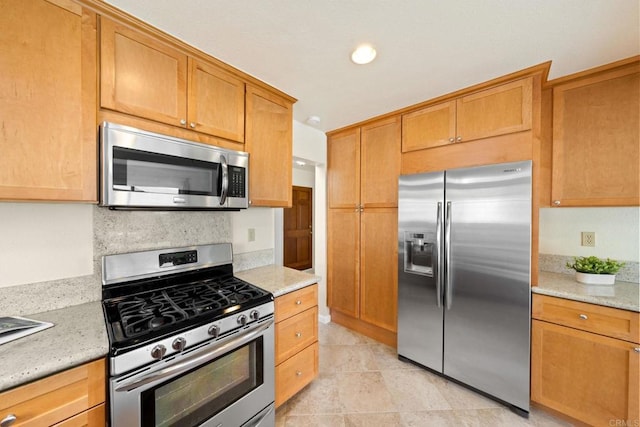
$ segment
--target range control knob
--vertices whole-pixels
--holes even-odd
[[[208,334],[213,337],[216,338],[218,337],[220,331],[220,327],[217,325],[212,325],[208,330]]]
[[[178,351],[182,351],[186,346],[186,340],[180,336],[173,341],[172,346],[173,349]]]
[[[258,320],[260,315],[259,316],[259,312],[256,310],[252,310],[249,315],[250,319],[254,320]]]
[[[157,359],[159,360],[163,358],[166,353],[166,348],[164,345],[160,344],[158,345],[157,345],[151,350],[151,354],[152,358]]]
[[[237,317],[237,323],[243,326],[245,326],[247,323],[247,316],[243,314]]]

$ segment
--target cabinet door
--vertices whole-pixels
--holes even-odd
[[[245,86],[243,81],[229,74],[215,66],[190,58],[189,63],[188,117],[189,127],[197,131],[243,143],[244,141]]]
[[[327,266],[328,288],[328,306],[333,310],[337,310],[347,315],[357,318],[359,313],[359,259],[360,249],[359,226],[360,215],[359,210],[355,209],[329,209],[328,214]]]
[[[361,216],[361,232],[360,239],[361,243],[360,288],[360,319],[367,322],[394,332],[397,330],[397,253],[397,208],[375,208],[373,209],[365,209]]]
[[[265,90],[247,85],[246,92],[246,149],[250,155],[250,169],[249,173],[250,183],[249,193],[251,206],[292,207],[292,103]]]
[[[402,152],[405,152],[430,148],[445,145],[455,141],[456,131],[456,101],[454,100],[421,109],[402,116]]]
[[[613,420],[638,420],[640,353],[633,350],[639,345],[541,321],[532,320],[532,400],[591,425],[610,425]]]
[[[523,79],[502,85],[466,96],[457,100],[457,129],[456,142],[467,141],[529,130],[532,126],[532,109],[533,77]]]
[[[46,200],[97,201],[96,148],[96,15],[73,2],[50,2],[42,0],[28,0],[18,1],[2,0],[0,19],[0,67],[2,75],[0,82],[0,115],[2,119],[2,131],[0,135],[0,200]]]
[[[327,164],[328,182],[327,184],[328,208],[356,208],[360,203],[360,128],[354,128],[328,137],[327,146]]]
[[[100,88],[101,92],[100,101],[101,107],[164,123],[186,127],[187,79],[187,56],[175,49],[151,37],[101,16],[100,44],[101,48],[100,59],[101,69]]]
[[[613,206],[640,205],[640,199],[640,68],[637,62],[633,66],[560,85],[554,88],[552,200],[555,206]]]
[[[362,127],[361,132],[361,183],[360,200],[363,207],[397,207],[398,197],[398,178],[400,171],[400,160],[401,126],[400,115],[389,119]]]

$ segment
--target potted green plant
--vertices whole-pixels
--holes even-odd
[[[625,263],[609,259],[601,259],[595,256],[587,257],[574,257],[573,263],[567,262],[566,267],[576,270],[576,280],[581,283],[588,284],[613,285],[615,282],[615,275]]]

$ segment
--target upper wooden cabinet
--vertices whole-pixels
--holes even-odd
[[[212,64],[188,56],[181,50],[173,47],[164,41],[128,27],[105,17],[101,17],[100,43],[101,47],[101,87],[100,107],[159,122],[181,127],[239,142],[244,142],[244,81]]]
[[[357,128],[353,128],[331,135],[328,142],[327,152],[328,164],[328,199],[329,208],[340,208],[397,207],[397,181],[400,171],[400,149],[401,128],[399,115],[376,122]]]
[[[463,142],[529,130],[532,126],[533,114],[533,77],[528,77],[437,104],[404,114],[402,118],[402,151],[405,152],[436,147],[452,143]]]
[[[30,200],[97,201],[96,97],[96,15],[71,1],[24,0],[20,1],[1,0],[0,5],[0,44],[2,77],[0,81],[0,114],[3,123],[0,137],[0,200]]]
[[[553,132],[551,198],[553,206],[636,206],[640,204],[640,62],[637,57],[626,61],[564,78],[553,86]]]
[[[291,101],[258,87],[247,85],[246,94],[246,151],[250,153],[249,192],[251,206],[286,207],[292,207],[292,130],[293,122]]]

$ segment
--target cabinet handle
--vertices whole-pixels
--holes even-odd
[[[456,140],[452,137],[450,137],[449,140],[450,143],[452,143]]]
[[[579,318],[583,320],[587,320],[588,318],[588,316],[584,314],[580,314],[579,317]]]
[[[299,338],[303,335],[299,332],[296,332],[295,335],[296,338]]]
[[[186,123],[186,119],[181,119],[180,122],[181,125],[185,125]]]
[[[191,128],[195,128],[196,127],[196,123],[192,122],[190,122],[190,126]]]
[[[558,200],[554,200],[553,203],[555,206],[560,206],[561,202]]]
[[[636,347],[635,349],[634,347],[634,351],[637,353],[640,353],[640,347]]]
[[[460,142],[462,141],[462,137],[460,136],[459,135],[456,139],[456,142]]]
[[[296,371],[296,376],[301,376],[302,374],[302,372],[300,371]]]
[[[13,414],[8,414],[5,418],[0,421],[0,427],[8,427],[12,425],[17,419],[17,417]]]
[[[302,301],[300,300],[296,300],[295,303],[297,305],[301,305]]]

